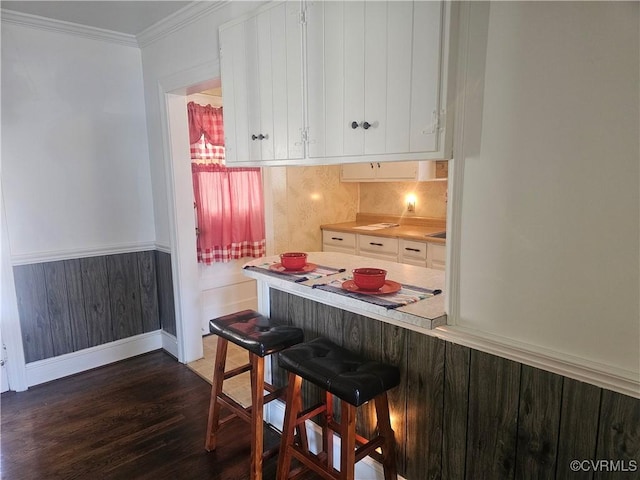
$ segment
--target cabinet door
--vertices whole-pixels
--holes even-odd
[[[440,96],[441,62],[446,61],[443,57],[442,31],[443,27],[443,2],[426,2],[414,1],[412,37],[414,47],[412,53],[411,101],[410,120],[410,152],[437,152],[439,148],[441,107]]]
[[[377,177],[378,181],[416,180],[418,176],[418,168],[419,162],[381,162],[376,163]]]
[[[348,182],[371,181],[375,179],[377,171],[377,167],[373,163],[369,162],[367,163],[363,163],[343,164],[341,167],[341,181]]]
[[[390,259],[397,262],[398,254],[398,238],[392,238],[380,237],[372,235],[364,235],[358,234],[358,251],[360,255],[369,257]]]
[[[427,266],[427,242],[420,242],[402,239],[399,244],[400,263],[415,265],[423,267]]]
[[[220,47],[220,56],[222,79],[224,132],[225,136],[225,159],[227,163],[232,163],[237,161],[249,159],[249,144],[247,140],[249,133],[249,127],[247,110],[248,106],[248,94],[249,88],[247,74],[247,60],[245,51],[247,41],[245,33],[246,22],[241,22],[220,29],[219,35]]]
[[[356,235],[352,233],[336,232],[335,231],[323,230],[323,251],[330,252],[336,252],[347,253],[355,255],[356,253]]]
[[[445,270],[446,258],[446,249],[445,245],[431,243],[427,243],[427,267],[440,270]]]
[[[441,20],[442,2],[399,1],[377,2],[310,2],[307,17],[307,45],[309,157],[353,156],[412,153],[437,149],[437,124],[432,123],[439,110],[440,82]]]
[[[341,167],[341,182],[378,182],[408,180],[418,180],[419,162],[369,162],[367,163],[343,164]]]
[[[226,161],[230,163],[238,162],[305,158],[302,140],[303,120],[301,21],[299,5],[291,2],[284,2],[261,11],[243,21],[220,27],[220,50],[225,130]]]

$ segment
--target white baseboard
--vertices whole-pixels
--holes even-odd
[[[29,387],[78,373],[138,355],[163,348],[163,338],[160,330],[131,337],[63,355],[26,364],[27,387]]]
[[[161,332],[162,342],[162,349],[177,359],[178,357],[178,349],[177,338],[166,331],[162,330]]]
[[[382,465],[370,457],[366,457],[356,463],[355,470],[355,478],[359,480],[384,480],[384,473]],[[265,406],[265,421],[270,424],[281,432],[284,421],[284,414],[285,406],[283,402],[279,400],[274,400]],[[310,421],[305,422],[309,444],[309,448],[312,452],[317,454],[321,449],[322,441],[322,434],[320,426]],[[340,438],[334,434],[334,467],[339,469],[340,455]],[[405,480],[402,476],[398,475],[398,480]]]

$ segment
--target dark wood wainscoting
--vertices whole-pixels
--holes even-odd
[[[640,467],[640,400],[502,358],[361,316],[272,289],[270,297],[272,318],[304,328],[306,340],[323,336],[369,357],[397,365],[401,370],[402,382],[390,395],[392,422],[396,434],[400,472],[406,479],[548,479],[635,478],[632,472],[615,472],[571,471],[571,460],[617,460],[620,468],[630,468],[634,463]],[[365,434],[375,429],[375,417],[368,408],[359,408],[358,429]],[[305,384],[306,401],[311,405],[319,400],[319,392]],[[278,371],[277,383],[283,381],[282,371]]]
[[[159,251],[155,251],[157,277],[159,316],[162,329],[171,335],[176,336],[176,323],[171,260],[171,254]]]
[[[161,329],[161,319],[166,322],[166,331],[175,334],[175,314],[173,310],[173,292],[169,254],[153,251],[136,252],[14,266],[14,276],[26,363],[53,357],[148,332]]]

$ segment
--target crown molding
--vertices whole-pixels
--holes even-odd
[[[143,48],[172,33],[198,20],[204,15],[219,9],[232,1],[230,0],[217,0],[213,1],[195,1],[149,27],[136,36],[138,47]]]
[[[95,40],[104,41],[132,47],[142,48],[198,20],[204,15],[219,9],[232,0],[215,0],[213,1],[195,1],[149,27],[136,36],[99,28],[23,13],[5,9],[0,9],[1,21],[5,23],[78,36]]]
[[[68,34],[90,39],[114,43],[131,47],[138,47],[136,36],[98,28],[74,23],[52,19],[35,15],[22,13],[4,9],[0,10],[2,24],[6,23],[60,33]]]

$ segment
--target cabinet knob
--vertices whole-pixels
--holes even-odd
[[[258,136],[254,135],[256,134],[252,134],[251,139],[254,140],[254,141],[258,139]]]
[[[362,127],[366,130],[370,128],[371,127],[371,123],[370,125],[367,121],[363,122]]]
[[[359,126],[358,122],[354,121],[351,124],[351,128],[353,129],[357,129]]]
[[[261,134],[259,134],[258,137],[259,140],[262,140],[266,138],[265,135]]]

